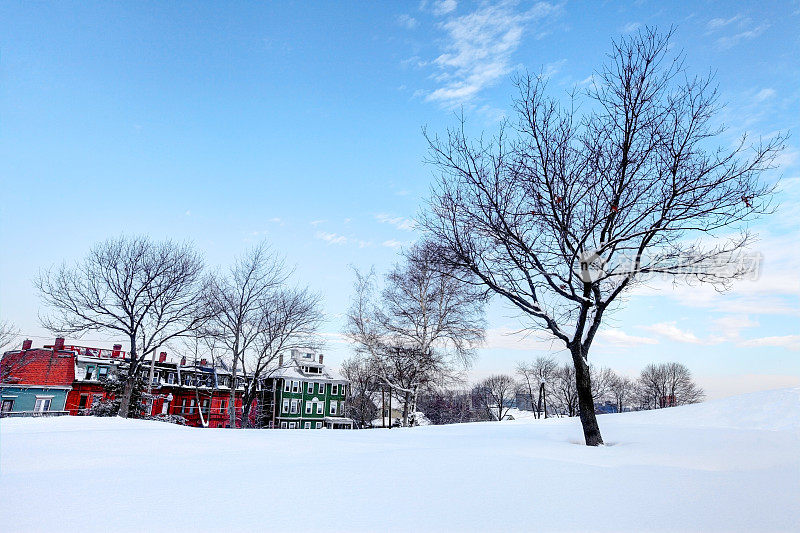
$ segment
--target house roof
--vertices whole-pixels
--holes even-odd
[[[54,351],[50,349],[31,349],[25,350],[6,352],[0,364],[5,368],[12,369],[3,384],[12,385],[17,384],[24,385],[57,386],[70,386],[75,378],[74,353],[66,351]]]

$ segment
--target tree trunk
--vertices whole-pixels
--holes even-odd
[[[404,398],[403,413],[402,412],[403,420],[403,427],[408,427],[409,417],[409,402],[410,398],[409,397],[410,393],[405,391],[403,398]]]
[[[229,426],[232,430],[236,428],[236,410],[235,405],[236,383],[236,376],[238,360],[238,355],[234,355],[231,376],[229,400],[228,412],[229,416]]]
[[[130,405],[133,393],[133,389],[135,382],[135,374],[138,369],[137,360],[136,339],[134,335],[129,338],[131,347],[129,354],[130,363],[129,363],[127,380],[124,387],[119,409],[118,416],[124,418],[128,418],[130,413]]]
[[[538,395],[538,399],[536,411],[536,417],[534,417],[538,419],[541,418],[541,413],[543,398],[543,389],[544,385],[545,384],[541,383],[539,388]],[[546,412],[545,414],[545,419],[546,417]]]
[[[548,418],[547,409],[546,394],[545,385],[541,383],[542,394],[543,404],[543,408],[544,418],[546,419]]]
[[[587,446],[595,446],[602,445],[603,442],[594,409],[594,403],[592,397],[590,375],[588,365],[583,357],[579,347],[571,349],[572,357],[575,368],[576,387],[578,399],[578,410],[585,438],[585,442]]]

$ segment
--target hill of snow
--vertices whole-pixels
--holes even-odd
[[[154,422],[74,417],[51,419],[3,419],[0,423],[0,513],[3,531],[215,530],[328,531],[488,531],[786,531],[800,528],[800,388],[756,393],[697,405],[654,411],[600,416],[606,447],[583,447],[578,419],[523,420],[385,430],[345,431],[289,431],[192,429]]]

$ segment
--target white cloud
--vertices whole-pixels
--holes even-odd
[[[333,233],[323,232],[316,232],[316,238],[326,241],[329,244],[345,244],[347,241],[347,237]]]
[[[630,22],[623,27],[621,31],[623,33],[630,33],[634,32],[639,29],[642,25],[640,22]]]
[[[548,2],[539,2],[526,11],[516,12],[517,1],[502,1],[498,3],[483,4],[474,11],[442,22],[438,25],[446,34],[444,52],[433,61],[439,72],[434,78],[442,86],[426,94],[426,99],[448,107],[471,101],[484,89],[494,84],[512,70],[511,56],[520,45],[525,32],[530,23],[555,12],[559,9]]]
[[[418,24],[417,20],[407,14],[401,14],[396,17],[396,21],[400,26],[410,30],[416,28]]]
[[[394,226],[399,229],[407,231],[411,231],[415,229],[416,225],[415,221],[411,219],[397,216],[394,216],[384,213],[375,215],[375,219],[381,223],[386,223]]]
[[[635,347],[643,345],[647,345],[658,344],[658,340],[654,338],[634,336],[626,333],[619,329],[601,329],[597,335],[597,339],[602,342],[602,343],[624,348]]]
[[[730,48],[742,41],[753,39],[761,35],[771,25],[764,23],[757,26],[745,30],[730,36],[719,37],[716,42],[718,48],[725,50]]]
[[[441,0],[433,2],[432,7],[432,11],[434,15],[438,16],[442,16],[452,12],[457,8],[457,4],[456,0]]]
[[[754,98],[756,102],[763,102],[763,101],[773,97],[776,93],[775,89],[769,88],[764,88],[756,94]]]
[[[741,342],[739,345],[749,347],[764,346],[781,347],[796,351],[800,350],[800,335],[786,335],[784,336],[771,336],[751,339]]]
[[[707,28],[709,32],[716,31],[733,23],[742,19],[741,15],[738,14],[730,18],[715,18],[710,20],[707,24]]]
[[[678,328],[675,321],[654,324],[649,326],[640,326],[644,329],[674,341],[693,344],[706,344],[693,333],[688,331],[684,331]]]
[[[310,222],[310,226],[311,225],[315,227],[328,221],[324,219],[317,219],[319,220],[314,220]]]
[[[402,246],[403,242],[395,240],[387,240],[382,243],[382,246],[392,248],[398,248]]]

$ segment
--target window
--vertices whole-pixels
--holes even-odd
[[[319,383],[318,386],[319,393],[324,395],[325,391],[325,383]]]
[[[292,388],[291,392],[294,393],[298,393],[300,390],[300,382],[298,381],[294,381],[293,379],[292,384]]]
[[[316,429],[321,429],[322,427],[322,423],[320,422],[316,422]]]
[[[3,399],[2,401],[2,405],[1,412],[9,412],[13,410],[14,399]]]
[[[94,368],[96,368],[92,365],[86,367],[85,381],[86,380],[92,380],[93,376]]]
[[[308,400],[305,404],[305,413],[307,414],[311,414],[312,412],[312,402],[308,402]]]
[[[290,392],[290,383],[287,379],[285,382],[284,380],[284,392]]]
[[[182,399],[181,410],[181,414],[184,415],[186,414],[186,398]]]
[[[289,410],[289,400],[287,399],[283,399],[282,410],[283,413],[287,413]]]
[[[168,400],[164,400],[162,404],[162,414],[166,415],[169,411],[170,402]]]
[[[167,378],[167,383],[171,384],[175,384],[176,380],[176,374],[173,372],[169,372]]]
[[[209,413],[209,407],[210,407],[208,399],[203,399],[202,402],[202,410],[203,414],[207,417]]]
[[[296,423],[294,422],[290,422],[289,425],[289,429],[296,429]]]
[[[314,386],[313,382],[309,382],[307,385],[307,394],[313,394]]]
[[[45,398],[37,397],[35,401],[34,412],[42,412],[49,411],[51,403],[51,398]]]
[[[194,399],[192,399],[190,403],[189,414],[193,414],[194,413],[194,409],[196,404],[196,400]]]
[[[103,380],[107,378],[109,370],[109,367],[105,366],[102,366],[98,367],[98,379]]]
[[[286,429],[287,427],[287,422],[281,422],[281,426],[280,424],[281,429]]]
[[[297,414],[298,410],[298,400],[294,399],[291,402],[290,413],[293,414]]]
[[[331,401],[330,406],[330,414],[332,415],[336,415],[337,413],[337,402],[335,401]]]
[[[331,393],[333,395],[338,395],[338,384],[332,384],[332,388]]]
[[[323,414],[324,406],[324,402],[318,402],[317,405],[316,410],[316,414],[321,415],[319,414]]]
[[[304,425],[304,429],[311,429],[311,422],[305,422]]]
[[[81,394],[80,397],[79,402],[78,409],[82,410],[86,408],[88,400],[88,394]]]

